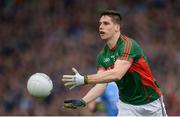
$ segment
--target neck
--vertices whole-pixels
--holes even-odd
[[[119,38],[121,33],[119,32],[115,34],[112,38],[108,39],[107,44],[110,49],[114,48],[116,45],[116,43],[118,39]]]

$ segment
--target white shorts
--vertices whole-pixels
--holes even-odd
[[[118,116],[167,116],[166,113],[165,106],[163,102],[163,97],[160,98],[148,104],[142,105],[135,105],[127,104],[119,100],[117,104],[118,110],[119,110],[118,112]]]

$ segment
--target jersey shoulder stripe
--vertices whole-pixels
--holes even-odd
[[[124,35],[121,35],[121,39],[123,40],[124,44],[124,50],[122,55],[120,59],[124,60],[128,60],[129,55],[132,47],[132,41],[131,43],[130,39],[127,39],[129,38]]]

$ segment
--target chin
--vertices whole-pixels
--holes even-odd
[[[106,38],[102,38],[101,36],[101,40],[106,40]]]
[[[103,36],[99,36],[101,37],[101,40],[107,40],[107,38]]]

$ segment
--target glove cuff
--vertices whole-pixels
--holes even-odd
[[[82,106],[86,106],[86,102],[82,99],[80,99],[80,101],[82,105]]]
[[[88,84],[88,76],[86,75],[84,75],[84,84]]]

